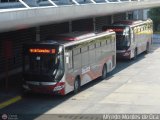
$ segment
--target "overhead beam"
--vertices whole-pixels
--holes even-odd
[[[32,8],[28,9],[27,8],[23,9],[23,8],[15,10],[6,10],[0,11],[0,25],[1,23],[0,31],[5,31],[14,30],[18,29],[31,27],[41,25],[52,23],[67,21],[77,19],[87,18],[90,17],[105,16],[114,14],[122,12],[130,11],[140,9],[151,8],[160,6],[160,0],[153,0],[149,1],[131,2],[117,3],[95,4],[75,5],[70,5],[58,7],[53,6],[51,7]]]

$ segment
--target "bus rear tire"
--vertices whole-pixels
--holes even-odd
[[[134,59],[133,57],[134,61],[137,57],[137,47],[134,51]]]
[[[74,94],[77,94],[80,90],[80,81],[79,77],[77,77],[74,82]]]
[[[146,49],[145,53],[148,54],[150,50],[149,42],[148,44],[147,42]]]
[[[107,75],[107,68],[105,63],[103,67],[101,79],[105,79]]]

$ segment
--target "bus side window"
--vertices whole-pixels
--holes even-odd
[[[105,49],[106,47],[106,40],[102,40],[104,41],[101,41],[101,54],[104,55],[105,54],[107,50]]]
[[[140,34],[141,30],[138,26],[138,31]]]
[[[110,42],[111,50],[113,47],[113,41],[111,37]]]
[[[74,68],[73,67],[73,60],[72,51],[67,52],[69,53],[68,58],[68,69]]]
[[[145,31],[145,26],[143,26],[143,31]]]
[[[99,41],[97,39],[96,46],[96,61],[98,61],[101,55],[101,45]]]
[[[138,29],[135,29],[135,34],[139,33],[138,32]]]
[[[141,26],[141,31],[144,31],[143,26]]]
[[[96,48],[99,48],[101,46],[100,43],[101,42],[97,42],[96,44]]]
[[[101,41],[101,47],[107,46],[106,45],[106,40],[102,40],[104,41]]]
[[[88,51],[88,46],[85,46],[81,48],[81,53],[83,53],[87,51]]]
[[[108,47],[112,46],[111,45],[111,39],[113,38],[109,38],[108,41]]]
[[[112,39],[110,39],[110,46],[112,43]]]
[[[95,44],[93,42],[90,46],[89,44],[89,63],[91,64],[95,62],[95,57],[96,59],[95,54]]]
[[[81,59],[80,48],[77,48],[73,50],[73,65],[74,69],[80,68],[81,66]]]
[[[105,49],[107,53],[108,51],[108,46],[109,42],[107,38],[106,40],[106,44]]]
[[[73,55],[76,55],[80,53],[80,48],[77,48],[73,50]]]
[[[82,62],[82,66],[88,65],[89,61],[88,52],[88,46],[85,46],[81,48],[81,54]]]

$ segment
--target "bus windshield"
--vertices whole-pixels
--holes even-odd
[[[117,28],[116,35],[116,40],[117,38],[116,42],[116,46],[117,50],[121,50],[128,49],[130,45],[130,34],[129,27],[125,27],[123,28]]]
[[[117,50],[121,50],[128,49],[130,45],[130,28],[125,26],[118,26],[114,25],[116,26],[108,26],[103,29],[111,29],[116,32],[116,46]]]
[[[116,37],[117,41],[116,39],[116,46],[117,50],[121,50],[128,49],[130,45],[130,42],[129,35],[117,34]]]
[[[64,72],[63,57],[63,52],[58,52],[54,54],[41,54],[37,53],[31,54],[25,54],[24,57],[24,73],[25,77],[24,78],[29,81],[57,81],[61,79],[60,77],[62,77]],[[39,48],[39,50],[38,53],[40,50]],[[35,51],[37,52],[36,49]],[[46,48],[45,50],[47,50]],[[44,50],[43,52],[45,52]]]
[[[38,73],[41,74],[45,74],[49,73],[53,71],[57,68],[59,64],[58,63],[57,57],[54,55],[55,56],[51,55],[44,55],[46,56],[42,55],[44,56],[36,55],[38,56],[32,55],[34,56],[30,55],[29,58],[29,67],[28,71],[30,72],[34,72],[38,74]]]

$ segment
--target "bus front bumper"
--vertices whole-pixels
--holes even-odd
[[[116,56],[117,54],[117,59],[130,59],[131,54],[131,50],[124,50],[120,51],[117,51]]]
[[[65,94],[65,90],[64,89],[65,85],[64,82],[59,82],[55,83],[51,82],[40,82],[30,81],[26,81],[26,83],[22,86],[25,91],[28,91],[36,93],[52,94],[54,94],[64,95]]]

